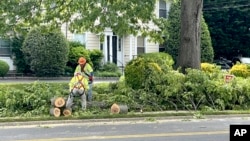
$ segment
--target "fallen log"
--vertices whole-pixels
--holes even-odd
[[[54,109],[54,107],[50,109],[50,115],[57,117],[59,117],[61,114],[61,110],[59,108],[55,107]]]
[[[63,111],[63,115],[66,116],[66,117],[71,115],[72,113],[72,109],[70,108],[65,108]]]
[[[126,105],[119,105],[115,103],[111,106],[111,113],[116,114],[124,114],[128,113],[128,106]]]
[[[66,98],[60,97],[53,97],[55,98],[51,98],[51,105],[55,107],[61,107],[65,106],[65,102],[66,104],[65,99]]]

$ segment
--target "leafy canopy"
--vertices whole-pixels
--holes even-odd
[[[5,0],[0,2],[1,7],[0,8],[0,23],[1,27],[5,27],[0,30],[0,33],[13,33],[11,31],[17,32],[21,32],[27,28],[41,25],[48,24],[52,26],[52,28],[59,27],[64,23],[69,23],[69,27],[72,32],[81,32],[88,31],[101,34],[106,28],[110,28],[118,35],[127,35],[131,34],[135,35],[139,32],[143,34],[144,36],[148,35],[156,39],[160,39],[161,35],[158,29],[163,27],[161,19],[157,18],[154,13],[155,7],[157,0],[145,0],[141,1],[135,0],[45,0],[47,1],[39,0]],[[157,27],[151,26],[153,22]]]

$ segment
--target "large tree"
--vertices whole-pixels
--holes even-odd
[[[174,59],[175,63],[176,63],[176,61],[178,53],[178,49],[180,48],[180,36],[181,18],[180,19],[181,11],[181,0],[177,0],[177,2],[171,4],[170,10],[169,12],[167,29],[169,37],[166,41],[166,44],[165,51],[171,55]],[[201,24],[201,62],[208,62],[212,63],[214,58],[214,54],[211,40],[210,33],[208,29],[208,27],[202,15]]]
[[[181,36],[180,34],[181,40],[181,44],[177,60],[177,65],[181,67],[183,72],[184,72],[186,68],[191,68],[200,69],[201,57],[200,40],[201,42],[201,19],[203,4],[203,0],[181,0]]]

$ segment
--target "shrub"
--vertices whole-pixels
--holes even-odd
[[[172,56],[171,56],[167,53],[160,52],[158,53],[152,53],[142,54],[138,56],[144,58],[148,61],[151,62],[151,61],[157,63],[161,68],[162,69],[167,70],[172,69],[172,66],[174,63]]]
[[[94,72],[95,74],[95,76],[102,77],[119,77],[123,74],[122,73],[119,69],[116,64],[108,62],[108,63],[105,64],[96,71]]]
[[[36,76],[59,76],[63,74],[64,74],[64,68],[68,59],[68,50],[69,52],[68,43],[65,37],[59,29],[52,29],[48,27],[43,26],[31,30],[26,37],[22,47],[22,50],[24,54],[25,58],[27,62],[30,66],[32,71],[34,72]]]
[[[168,70],[172,70],[173,61],[171,56],[165,53],[150,53],[148,54],[144,54],[137,57],[136,59],[132,60],[126,65],[125,70],[125,80],[126,84],[130,86],[135,89],[137,89],[144,88],[146,83],[145,84],[145,80],[151,81],[154,76],[158,76],[162,74],[161,73],[167,72]]]
[[[4,77],[8,72],[9,70],[9,65],[4,61],[0,60],[0,77]]]
[[[84,45],[78,41],[68,41],[69,45],[70,48],[79,47],[87,48],[84,46],[86,45]]]
[[[210,73],[217,72],[219,71],[219,67],[214,64],[206,63],[201,63],[201,69],[202,71]]]
[[[99,77],[120,77],[121,76],[121,72],[116,71],[118,72],[103,71],[96,71],[95,73],[94,71],[94,76]]]
[[[245,78],[250,76],[250,65],[245,64],[241,64],[237,63],[239,64],[234,65],[230,70],[229,72],[234,75],[240,77],[244,77]]]
[[[95,50],[92,50],[89,52],[90,58],[93,64],[93,67],[94,71],[98,70],[101,66],[101,62],[104,56],[101,50],[93,49]]]
[[[79,57],[85,57],[88,63],[93,67],[94,71],[96,71],[100,68],[102,59],[103,57],[103,53],[99,50],[96,49],[92,50],[87,50],[85,47],[85,46],[78,42],[70,41],[69,43],[70,49],[66,70],[67,73],[73,73],[73,72],[75,68],[78,64],[78,61]]]
[[[119,69],[116,64],[108,62],[109,63],[104,64],[101,68],[100,70],[104,71],[115,72],[119,71]]]
[[[76,47],[71,47],[70,50],[68,58],[67,66],[70,68],[72,68],[72,72],[69,73],[73,73],[74,71],[74,70],[78,64],[78,61],[79,57],[85,57],[88,63],[92,65],[92,63],[90,59],[89,52],[88,50],[84,49],[84,47],[83,46],[80,46]]]
[[[30,67],[25,60],[24,54],[23,53],[21,49],[25,38],[24,37],[19,35],[18,37],[14,37],[12,40],[12,52],[15,57],[14,58],[14,64],[16,67],[16,71],[19,73],[25,73],[23,74],[31,73]]]

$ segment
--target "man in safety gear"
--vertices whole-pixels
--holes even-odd
[[[86,110],[87,105],[86,98],[86,92],[87,92],[89,88],[88,84],[88,80],[84,78],[81,74],[82,73],[75,73],[70,82],[69,83],[69,88],[70,94],[67,100],[66,104],[66,108],[71,108],[73,104],[74,97],[79,96],[81,97],[81,105],[83,110]]]
[[[80,57],[78,60],[78,64],[76,68],[75,69],[75,73],[81,73],[81,75],[85,77],[87,79],[88,79],[89,88],[87,94],[87,101],[91,102],[92,100],[92,95],[93,79],[93,69],[89,63],[87,63],[86,59],[84,57]]]

